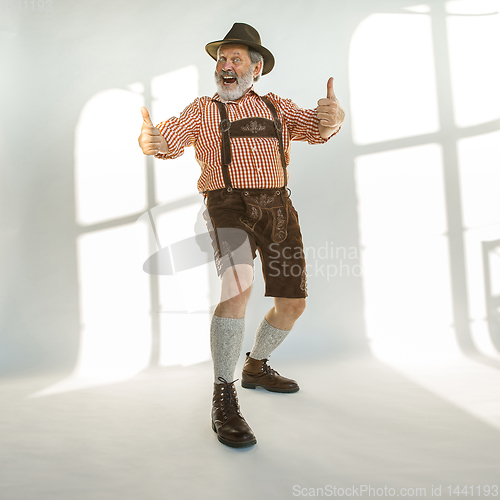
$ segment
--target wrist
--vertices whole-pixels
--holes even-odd
[[[341,125],[340,125],[333,127],[325,127],[320,125],[318,128],[320,137],[325,140],[329,139],[332,136],[340,130]]]
[[[157,154],[161,154],[163,155],[168,154],[169,150],[168,144],[164,137],[162,135],[161,137],[161,141],[160,148]]]

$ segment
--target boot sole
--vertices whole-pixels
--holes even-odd
[[[283,393],[294,393],[299,391],[300,389],[299,387],[291,389],[281,389],[273,388],[266,386],[263,385],[244,382],[241,382],[241,386],[244,388],[251,389],[255,389],[258,387],[260,387],[270,392]]]
[[[218,435],[214,422],[212,420],[212,427],[213,431],[217,434],[218,441],[225,445],[234,448],[242,448],[249,447],[255,445],[257,441],[255,438],[252,440],[245,442],[233,442],[225,440],[225,439]]]

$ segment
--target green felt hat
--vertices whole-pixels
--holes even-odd
[[[264,61],[262,75],[268,74],[273,69],[275,62],[274,57],[270,51],[261,45],[261,39],[257,30],[248,24],[242,23],[235,23],[223,40],[215,41],[206,45],[205,50],[214,60],[217,60],[217,52],[219,47],[224,44],[238,44],[245,45],[259,52],[263,57]]]

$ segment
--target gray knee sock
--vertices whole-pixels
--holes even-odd
[[[267,322],[266,318],[264,318],[257,330],[253,347],[249,357],[258,360],[267,359],[270,355],[283,341],[291,330],[281,330],[274,327]]]
[[[212,319],[210,334],[210,340],[211,350],[214,368],[214,382],[220,385],[221,381],[217,377],[222,377],[228,382],[232,382],[237,361],[242,350],[244,335],[244,318],[239,319],[219,317],[214,315]]]

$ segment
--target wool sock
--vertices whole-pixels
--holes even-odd
[[[244,335],[244,318],[239,319],[220,317],[213,314],[210,333],[210,341],[214,370],[214,380],[216,384],[222,383],[217,377],[222,377],[229,383],[233,381],[236,364],[242,350]]]
[[[257,330],[253,347],[250,353],[250,357],[257,360],[268,359],[270,355],[283,341],[291,330],[281,330],[274,327],[267,322],[266,318],[264,318]]]

